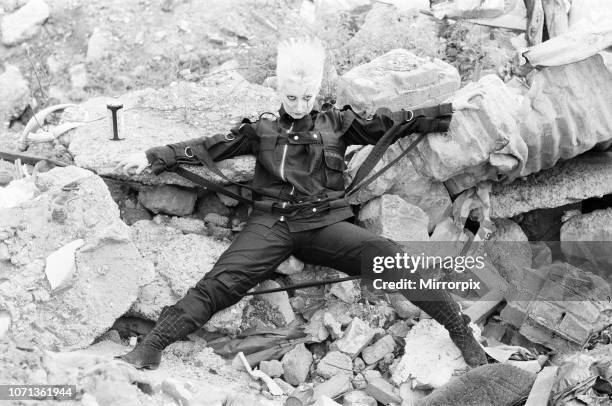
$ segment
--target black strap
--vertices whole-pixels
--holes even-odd
[[[402,153],[373,175],[363,182],[363,180],[382,158],[387,149],[390,144],[385,145],[388,141],[381,142],[382,138],[375,146],[359,169],[355,177],[347,189],[346,196],[348,196],[356,192],[359,188],[367,186],[383,174],[395,164],[409,153],[413,149],[425,138],[426,134],[421,133]],[[386,132],[383,137],[387,136]],[[382,146],[378,148],[380,144]]]
[[[172,170],[176,173],[180,175],[194,183],[203,187],[211,190],[215,192],[221,193],[239,201],[249,204],[253,204],[254,201],[243,196],[235,193],[228,189],[220,185],[206,179],[186,169],[179,166],[175,166]]]

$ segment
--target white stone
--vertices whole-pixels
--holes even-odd
[[[330,349],[344,352],[352,358],[354,358],[359,355],[364,348],[371,342],[375,334],[375,330],[370,327],[367,323],[358,318],[354,318],[345,331],[342,338],[337,340],[331,344]]]
[[[16,45],[32,37],[38,33],[40,27],[49,16],[50,10],[45,0],[30,0],[28,3],[13,13],[4,16],[1,21],[2,43],[7,46],[11,46]]]
[[[283,261],[277,268],[275,272],[286,275],[290,275],[298,273],[303,271],[305,264],[300,260],[293,256],[290,256],[287,260]]]
[[[258,297],[266,301],[278,309],[278,310],[283,317],[287,325],[295,320],[295,315],[289,301],[288,293],[285,291],[278,291],[280,292],[275,292],[257,295]],[[259,284],[257,290],[264,290],[282,287],[277,281],[267,280]]]
[[[28,83],[23,77],[18,67],[7,63],[4,68],[4,72],[0,74],[0,129],[2,129],[4,124],[10,121],[10,119],[20,116],[26,108],[30,102],[30,92]]]
[[[48,256],[46,260],[45,273],[50,284],[52,291],[68,283],[68,281],[72,276],[76,269],[76,251],[84,245],[84,240],[80,239],[77,239],[63,246],[59,249]]]
[[[431,319],[425,319],[416,324],[408,333],[405,339],[405,354],[392,371],[392,379],[396,386],[411,379],[414,387],[426,389],[438,388],[449,382],[455,369],[466,369],[467,365],[463,359],[460,351],[451,340],[448,332],[442,325]]]
[[[87,86],[88,82],[87,72],[85,64],[77,64],[69,69],[70,78],[73,89],[82,90]]]
[[[9,331],[11,324],[11,317],[9,313],[5,311],[0,311],[0,339],[4,337],[7,332]]]
[[[358,220],[365,228],[383,237],[392,239],[399,242],[406,241],[425,241],[429,240],[428,229],[429,220],[427,214],[421,209],[408,203],[400,197],[395,195],[384,195],[369,202],[363,206],[359,214]]]
[[[95,27],[89,39],[86,58],[88,62],[94,62],[100,60],[106,56],[109,51],[110,39],[108,38],[108,34],[103,31],[100,27]]]

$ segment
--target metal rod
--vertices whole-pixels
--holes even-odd
[[[329,280],[310,282],[301,283],[293,285],[282,287],[270,289],[263,290],[254,292],[247,292],[244,296],[254,295],[258,295],[268,293],[291,290],[295,289],[311,287],[337,283],[352,280],[359,279],[362,277],[360,276],[351,276]]]

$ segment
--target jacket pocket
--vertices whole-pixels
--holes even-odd
[[[326,148],[323,155],[324,159],[325,186],[330,189],[335,190],[344,190],[344,185],[343,172],[345,168],[344,157],[335,151]]]

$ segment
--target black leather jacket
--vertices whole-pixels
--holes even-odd
[[[190,157],[189,148],[205,150],[215,162],[239,155],[253,154],[257,159],[252,186],[266,193],[253,198],[275,205],[288,205],[305,201],[322,201],[342,198],[344,194],[343,172],[345,168],[344,154],[348,145],[375,144],[386,131],[398,120],[411,122],[397,138],[416,132],[424,133],[448,131],[453,108],[449,103],[437,106],[408,111],[391,112],[387,109],[379,109],[372,117],[364,118],[346,105],[342,110],[326,105],[321,112],[314,111],[300,119],[296,120],[286,114],[282,106],[275,121],[264,117],[253,123],[246,119],[227,134],[219,134],[209,137],[203,137],[147,150],[146,154],[153,171],[157,174],[179,163],[195,163],[195,158]],[[279,220],[286,221],[292,231],[302,231],[327,225],[353,217],[349,204],[337,205],[333,207],[322,207],[318,210],[301,211],[292,216],[281,216],[272,212],[258,212],[259,218],[251,219],[270,225]]]

